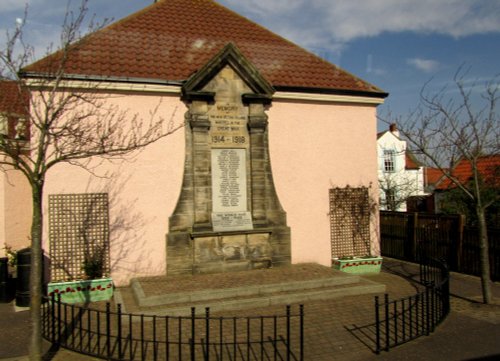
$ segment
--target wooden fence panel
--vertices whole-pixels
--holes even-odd
[[[479,258],[479,241],[477,236],[478,232],[475,228],[464,227],[463,217],[459,215],[445,215],[380,211],[381,249],[382,255],[412,262],[418,262],[417,246],[431,257],[445,260],[452,271],[475,275],[480,275]],[[495,281],[500,280],[500,229],[488,229],[491,277]]]

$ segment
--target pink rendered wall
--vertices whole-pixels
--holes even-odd
[[[13,170],[9,170],[4,172],[0,172],[0,201],[2,205],[0,211],[4,214],[0,214],[1,221],[0,226],[0,256],[4,256],[4,248],[6,245],[10,247],[14,250],[18,250],[30,246],[30,237],[32,209],[31,202],[31,193],[29,185],[26,179],[20,171]]]
[[[376,130],[375,106],[343,105],[338,104],[274,101],[268,113],[271,164],[278,195],[287,215],[292,234],[292,263],[315,262],[330,266],[330,235],[328,190],[335,186],[367,186],[372,183],[374,194],[378,194],[377,181]],[[168,218],[172,213],[180,193],[184,160],[184,130],[182,129],[172,135],[149,146],[135,156],[123,161],[92,162],[92,174],[79,167],[65,164],[55,167],[47,177],[45,193],[44,212],[48,216],[47,195],[63,193],[108,192],[110,201],[111,245],[112,277],[118,286],[127,284],[131,277],[164,274],[166,255],[165,237],[168,231]],[[150,110],[157,106],[159,97],[151,95],[129,95],[110,98],[111,102],[147,117]],[[176,95],[163,98],[160,108],[163,115],[168,119],[175,110],[175,123],[182,123],[185,106]],[[45,249],[48,250],[48,217],[45,221]],[[374,227],[373,240],[377,239]],[[108,178],[96,177],[107,174]]]
[[[110,231],[112,276],[117,286],[127,284],[131,277],[165,274],[166,236],[168,229],[168,218],[172,212],[180,192],[184,160],[184,128],[173,134],[145,148],[141,151],[125,160],[103,161],[96,161],[91,164],[92,174],[80,167],[64,164],[58,165],[50,172],[46,182],[44,210],[48,215],[48,195],[62,193],[82,193],[103,192],[108,193],[110,205]],[[149,112],[159,104],[159,97],[155,96],[130,95],[125,97],[114,97],[109,100],[124,109],[130,109],[130,115],[138,113],[147,120]],[[168,120],[175,111],[174,120],[176,124],[182,124],[185,106],[177,96],[162,98],[159,113]],[[48,249],[48,220],[46,216],[45,221],[45,248]],[[107,178],[98,177],[105,174]]]
[[[315,262],[331,266],[330,224],[329,219],[329,189],[333,187],[355,186],[372,186],[372,195],[378,195],[377,176],[376,127],[375,106],[348,105],[306,102],[297,103],[274,101],[269,113],[269,142],[271,163],[276,188],[282,205],[287,213],[288,224],[291,228],[292,248],[292,263]],[[378,254],[377,220],[373,218],[372,227],[372,250]]]

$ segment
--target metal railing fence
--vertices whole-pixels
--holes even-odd
[[[54,296],[42,306],[43,337],[55,345],[81,353],[109,360],[232,360],[304,360],[304,305],[299,306],[297,312],[293,313],[291,307],[287,306],[284,314],[267,316],[243,317],[211,317],[209,308],[205,308],[203,315],[197,314],[195,307],[191,308],[191,314],[187,316],[163,316],[123,313],[119,304],[113,312],[110,303],[106,304],[105,310],[101,310],[63,303]]]
[[[445,263],[432,258],[420,257],[420,282],[424,287],[423,291],[419,292],[415,295],[391,301],[387,293],[381,302],[379,296],[375,296],[375,338],[376,342],[375,351],[378,355],[382,350],[388,351],[393,347],[405,343],[423,335],[429,335],[447,316],[450,310],[449,275],[448,268]]]

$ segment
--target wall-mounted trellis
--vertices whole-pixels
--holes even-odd
[[[49,195],[49,233],[51,268],[51,281],[84,278],[84,273],[82,267],[86,257],[99,255],[102,259],[104,273],[109,274],[110,268],[109,245],[109,226],[108,195],[104,193],[85,193],[81,194],[65,194]]]
[[[332,258],[338,258],[350,256],[367,256],[370,252],[370,218],[371,208],[369,194],[369,188],[365,187],[354,188],[349,186],[344,188],[333,188],[329,190],[330,200],[330,213],[331,241]]]

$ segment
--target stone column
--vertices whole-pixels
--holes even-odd
[[[265,136],[267,130],[268,118],[264,111],[264,104],[254,103],[249,105],[249,110],[248,125],[250,136],[251,182],[252,190],[252,216],[255,227],[267,227],[266,204],[266,170],[265,166],[266,162]]]
[[[207,103],[203,101],[193,101],[191,105],[191,114],[190,125],[192,129],[193,143],[193,171],[194,193],[194,222],[193,229],[198,231],[211,229],[210,221],[211,187],[211,174],[210,170],[211,158],[209,139],[210,122],[207,113],[208,110]]]

